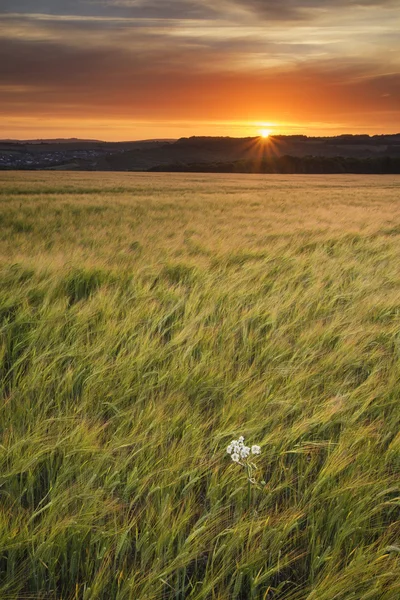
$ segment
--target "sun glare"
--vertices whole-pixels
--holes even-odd
[[[261,137],[265,139],[269,137],[270,133],[270,131],[265,129],[261,130],[260,133]]]

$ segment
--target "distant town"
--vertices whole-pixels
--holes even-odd
[[[11,169],[40,169],[65,165],[72,164],[76,161],[85,160],[94,166],[96,165],[96,158],[104,154],[103,151],[88,150],[56,151],[33,153],[26,151],[11,150],[7,152],[3,151],[0,155],[0,167]]]

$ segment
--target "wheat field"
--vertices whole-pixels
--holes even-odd
[[[400,596],[400,176],[259,176],[116,173],[4,172],[0,174],[0,432],[0,600],[397,600]],[[239,435],[262,448],[257,461],[257,486],[249,483],[244,469],[230,459],[225,447]]]

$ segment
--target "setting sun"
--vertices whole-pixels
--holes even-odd
[[[269,137],[270,133],[270,131],[268,130],[261,130],[260,133],[261,137],[265,139]]]

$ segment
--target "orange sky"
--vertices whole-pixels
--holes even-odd
[[[400,126],[400,0],[217,0],[34,0],[1,0],[0,16],[0,138],[76,137],[117,140],[178,137],[192,135],[213,135],[252,136],[267,128],[272,133],[322,135],[346,133],[398,133]]]

